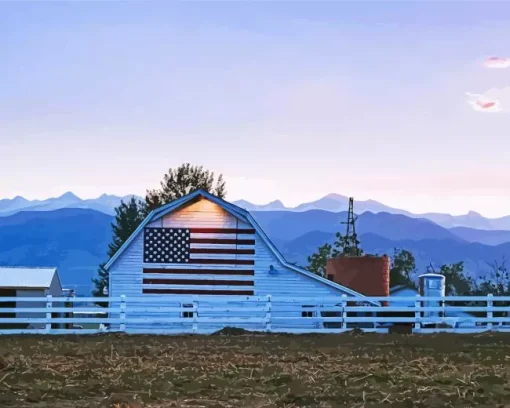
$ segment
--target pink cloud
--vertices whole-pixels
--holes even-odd
[[[483,112],[498,112],[502,111],[502,109],[500,101],[496,99],[487,97],[487,96],[479,94],[466,93],[469,98],[468,102],[472,107],[475,110]]]
[[[484,65],[488,68],[510,68],[510,58],[493,57],[487,58],[484,63]]]

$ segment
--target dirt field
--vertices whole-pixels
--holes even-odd
[[[0,407],[283,407],[465,407],[510,407],[510,335],[432,335],[412,336],[400,335],[344,334],[340,335],[300,336],[257,335],[217,335],[202,337],[123,336],[119,335],[58,337],[28,336],[0,337]]]

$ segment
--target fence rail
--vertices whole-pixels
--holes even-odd
[[[139,297],[21,297],[0,297],[0,334],[90,334],[114,332],[156,334],[212,333],[225,327],[236,327],[252,331],[282,333],[340,333],[358,328],[364,331],[386,333],[396,328],[406,328],[415,333],[445,332],[470,333],[489,331],[510,332],[510,296],[500,297],[493,296],[401,297],[323,297],[319,298],[252,296],[152,296]],[[101,302],[109,307],[96,307],[93,302]],[[386,306],[374,306],[374,302],[388,302]]]

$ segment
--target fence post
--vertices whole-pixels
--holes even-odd
[[[46,315],[46,319],[50,320],[50,322],[47,322],[46,325],[46,332],[50,333],[52,324],[51,325],[52,313],[51,311],[52,307],[52,295],[47,295],[46,309],[47,309]]]
[[[121,295],[120,312],[120,330],[121,332],[125,332],[126,330],[125,317],[126,319],[126,299],[125,295]]]
[[[342,294],[342,329],[345,330],[347,329],[347,323],[345,319],[347,318],[347,313],[345,310],[345,309],[347,306],[347,296],[346,294]]]
[[[193,300],[193,320],[192,329],[193,333],[196,333],[198,329],[198,310],[199,304],[198,300],[194,299]]]
[[[267,332],[271,332],[271,295],[267,295],[266,308],[265,306],[266,312],[266,330]]]
[[[421,310],[420,312],[421,304],[421,297],[418,293],[418,295],[416,295],[415,308],[415,330],[420,330],[421,326]]]
[[[492,294],[488,294],[487,297],[487,319],[492,319],[493,317],[493,296]],[[487,322],[487,328],[490,330],[492,330],[493,326],[492,320],[491,322]]]

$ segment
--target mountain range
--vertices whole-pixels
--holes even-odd
[[[362,200],[354,202],[354,210],[358,215],[367,212],[397,214],[404,215],[410,218],[429,220],[445,228],[461,227],[479,230],[501,231],[499,242],[505,235],[505,231],[510,231],[510,215],[498,218],[487,218],[476,212],[472,211],[464,215],[453,216],[455,215],[436,213],[414,214],[408,211],[391,207],[374,200]],[[118,206],[122,200],[127,201],[133,196],[142,199],[135,195],[118,196],[104,194],[94,199],[81,199],[71,192],[67,192],[61,196],[44,200],[28,200],[19,196],[12,199],[0,199],[0,217],[14,214],[21,211],[49,211],[64,208],[80,208],[96,210],[111,215],[115,213],[114,208]],[[336,213],[348,210],[349,197],[338,194],[328,194],[318,200],[301,204],[295,207],[287,207],[279,200],[262,205],[256,205],[244,200],[233,201],[233,203],[250,211],[270,211],[305,212],[311,210],[322,210]],[[470,234],[466,230],[464,234]]]
[[[408,211],[391,207],[374,200],[355,200],[354,205],[354,209],[355,213],[360,214],[367,212],[379,213],[383,212],[406,215],[407,217],[427,219],[445,228],[462,227],[487,230],[505,230],[510,231],[510,215],[497,218],[487,218],[474,211],[471,211],[464,215],[460,215],[456,216],[448,214],[434,213],[414,214]],[[233,201],[233,203],[249,211],[284,211],[301,212],[311,210],[322,210],[334,212],[347,211],[349,204],[349,198],[339,194],[329,194],[321,198],[311,202],[301,204],[295,207],[285,207],[282,202],[278,200],[262,205],[256,205],[244,200]]]
[[[58,266],[64,287],[75,288],[79,295],[88,295],[92,287],[91,279],[96,275],[99,264],[106,261],[106,252],[112,237],[111,226],[114,217],[97,210],[77,208],[63,208],[49,211],[21,211],[8,216],[0,217],[0,265]],[[423,272],[430,263],[437,266],[447,263],[464,261],[467,270],[475,275],[482,275],[488,271],[487,263],[510,257],[510,231],[483,231],[467,228],[444,228],[427,219],[413,218],[400,214],[363,212],[358,218],[356,225],[362,247],[367,253],[388,254],[391,258],[394,248],[407,249],[414,253],[419,271]],[[327,242],[334,242],[336,231],[343,231],[347,213],[321,210],[295,211],[265,211],[252,211],[256,219],[287,260],[302,266],[307,266],[307,257]]]
[[[41,200],[28,200],[20,196],[10,199],[4,199],[0,200],[0,217],[14,214],[23,211],[50,211],[65,208],[76,208],[91,209],[99,211],[103,213],[111,215],[115,214],[114,208],[120,205],[121,200],[128,201],[135,195],[119,196],[104,194],[94,199],[81,199],[70,191],[58,197]],[[141,199],[141,197],[135,196],[136,197]]]

